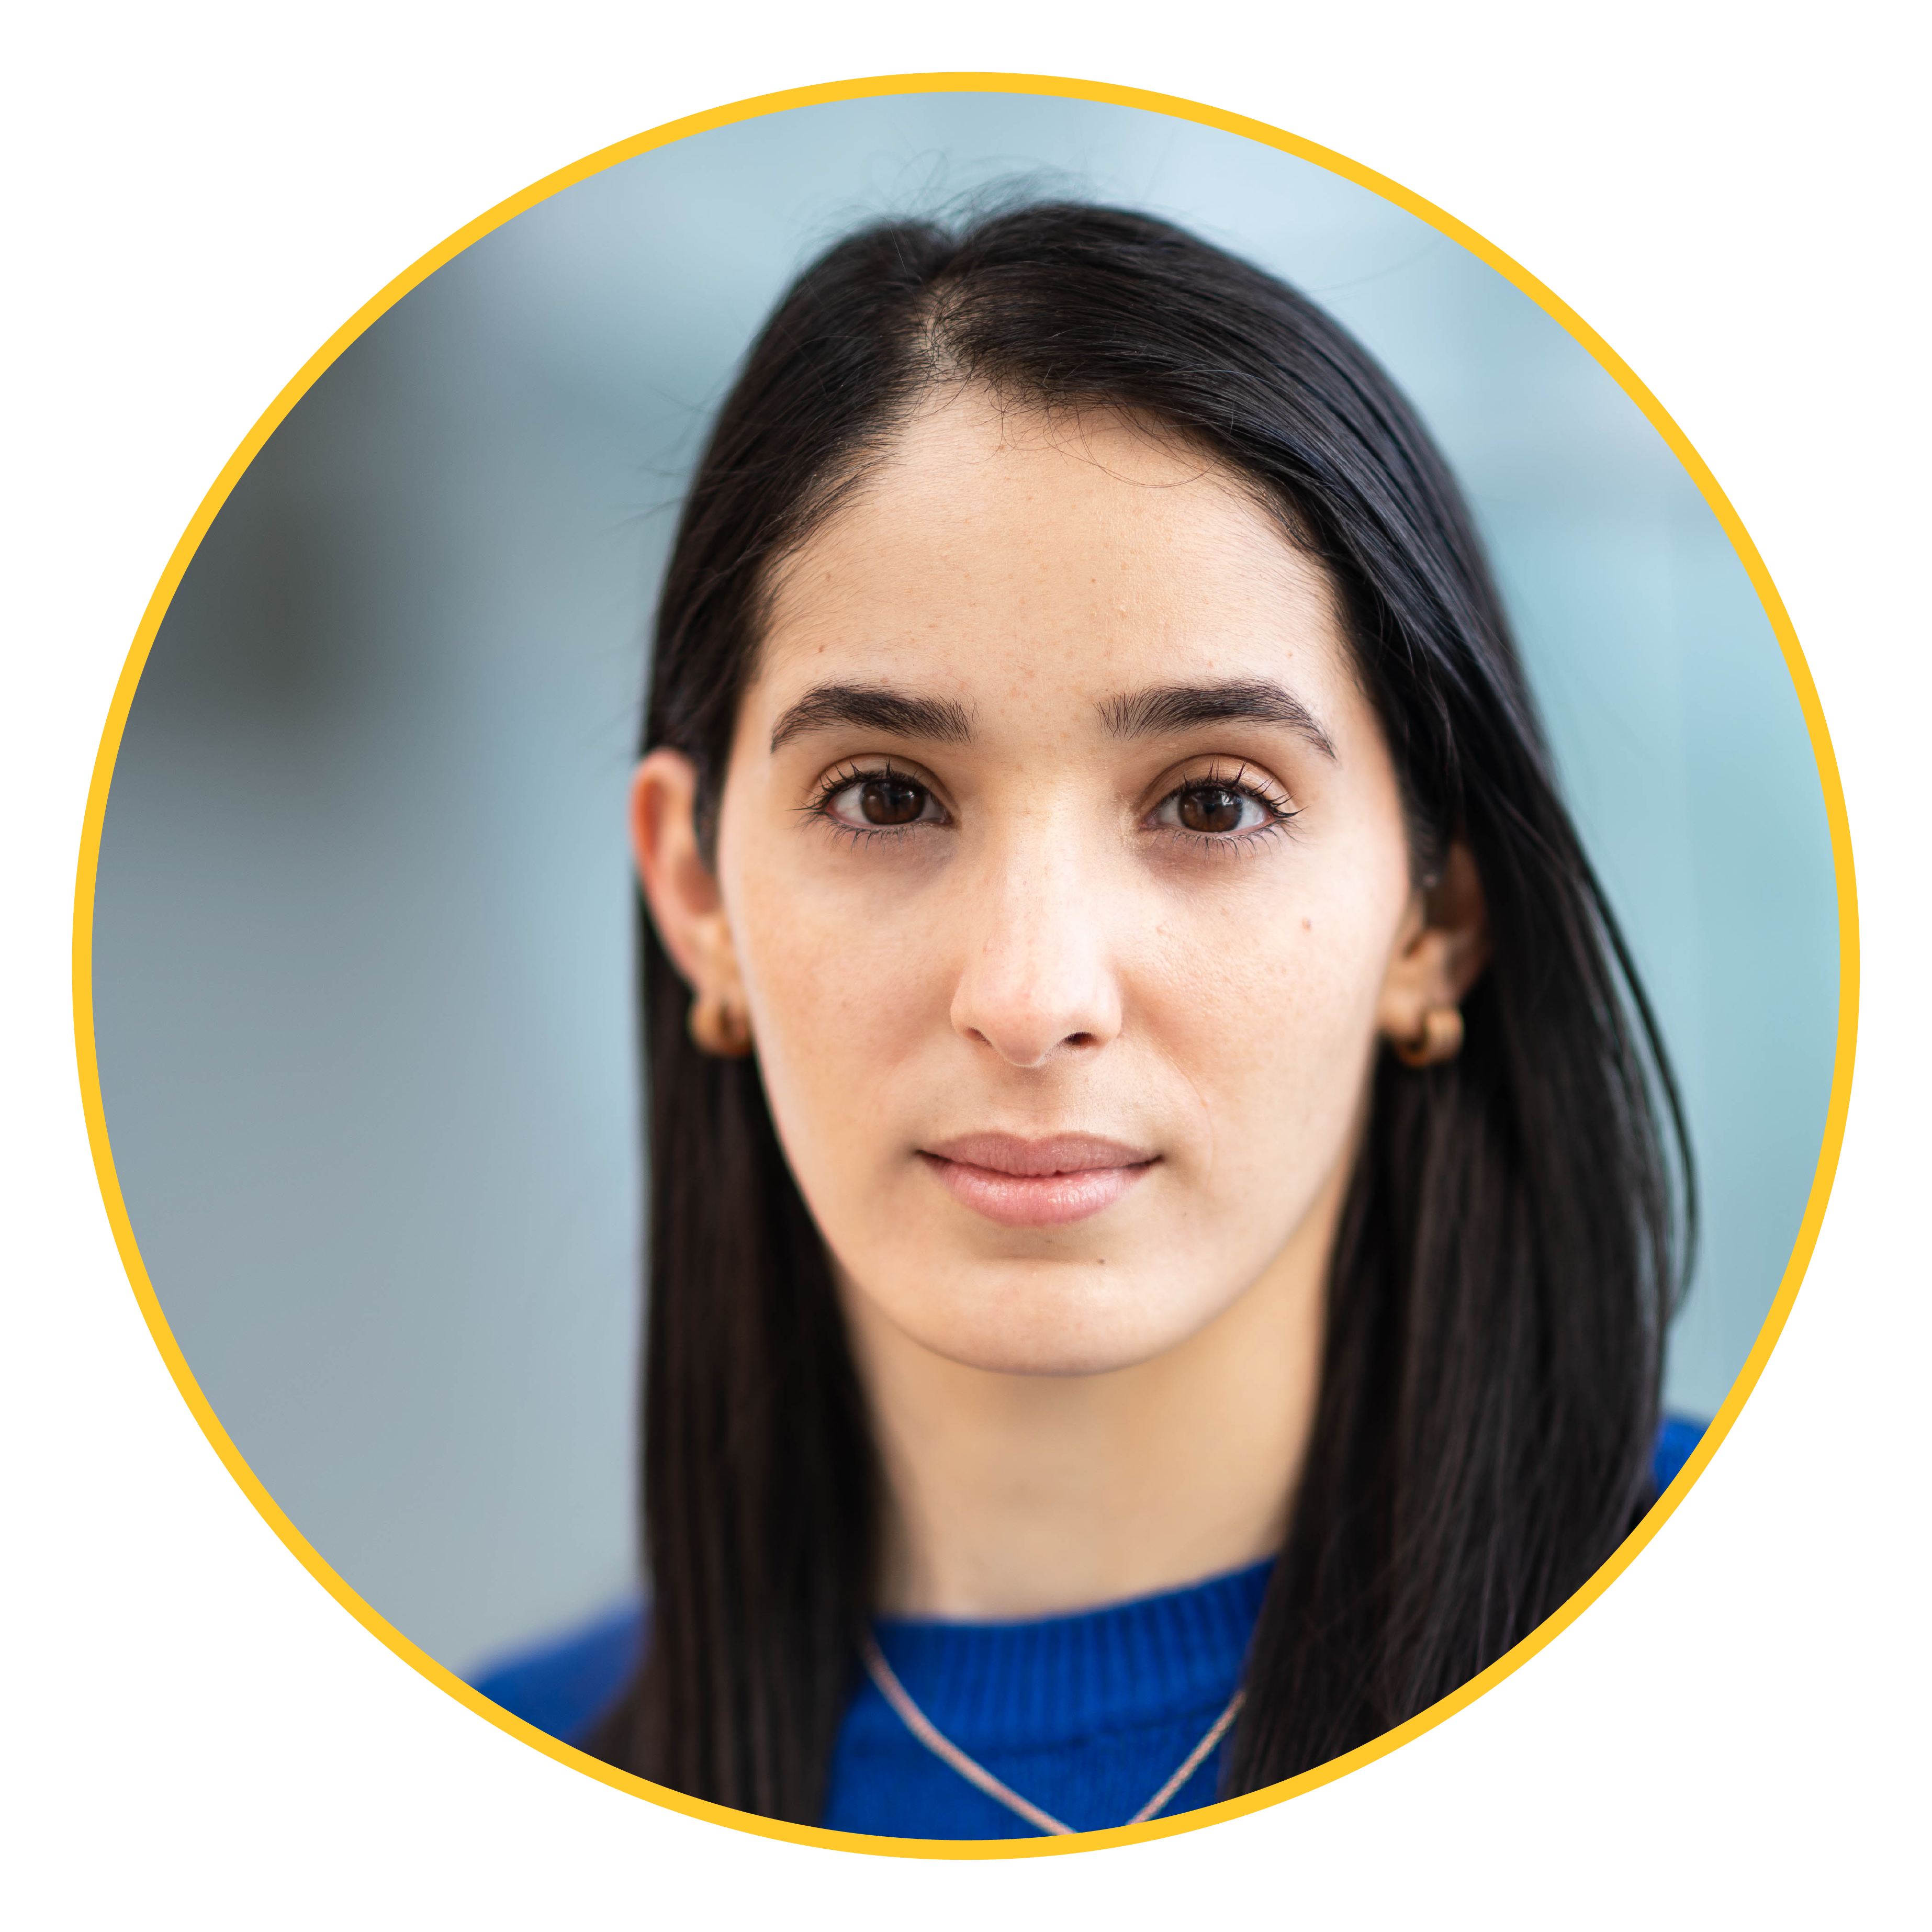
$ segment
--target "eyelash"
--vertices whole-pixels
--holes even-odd
[[[1248,768],[1244,763],[1230,776],[1218,766],[1191,776],[1166,793],[1154,808],[1156,813],[1190,791],[1208,790],[1225,791],[1252,801],[1267,814],[1265,823],[1242,831],[1220,834],[1192,832],[1180,827],[1161,827],[1162,830],[1195,848],[1222,856],[1256,853],[1265,843],[1283,834],[1299,812],[1284,793],[1248,777]]]
[[[855,825],[833,816],[830,808],[832,799],[856,784],[895,778],[916,786],[931,796],[933,789],[922,780],[887,764],[866,766],[842,763],[820,779],[812,797],[802,809],[806,815],[818,818],[836,837],[868,843],[881,838],[897,840],[933,821],[921,820],[897,826]]]
[[[1268,814],[1266,823],[1244,831],[1220,834],[1191,832],[1182,828],[1160,827],[1160,830],[1193,847],[1221,854],[1257,850],[1262,842],[1281,835],[1299,813],[1283,794],[1250,778],[1244,764],[1230,777],[1216,766],[1190,778],[1166,793],[1153,808],[1155,814],[1190,791],[1219,789],[1251,800]],[[935,821],[922,819],[901,826],[860,826],[833,816],[830,808],[833,799],[855,785],[896,778],[916,786],[931,796],[933,789],[922,780],[887,764],[865,766],[848,763],[836,766],[821,778],[802,813],[820,820],[836,836],[868,842],[882,838],[896,840]]]

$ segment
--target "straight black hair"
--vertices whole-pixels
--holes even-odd
[[[1452,1061],[1416,1071],[1384,1052],[1330,1267],[1324,1358],[1311,1442],[1249,1657],[1246,1702],[1225,1760],[1227,1796],[1280,1781],[1371,1739],[1452,1692],[1535,1628],[1603,1564],[1648,1504],[1663,1332],[1682,1278],[1692,1196],[1688,1150],[1668,1063],[1630,958],[1562,801],[1505,617],[1468,512],[1441,457],[1391,380],[1336,324],[1292,288],[1179,229],[1127,211],[1053,203],[999,212],[957,233],[928,222],[885,222],[841,241],[799,278],[768,322],[724,404],[685,502],[659,609],[644,742],[681,749],[698,768],[701,828],[713,821],[740,696],[754,668],[772,568],[828,514],[935,385],[977,383],[1018,406],[1126,410],[1187,440],[1258,490],[1333,580],[1400,778],[1419,877],[1458,838],[1472,854],[1487,904],[1492,954],[1465,1005],[1466,1046]],[[596,1746],[609,1760],[685,1792],[782,1820],[818,1821],[833,1740],[857,1680],[854,1636],[872,1612],[882,1487],[867,1412],[821,1241],[779,1148],[754,1060],[707,1058],[687,1034],[688,992],[640,909],[650,1165],[649,1301],[642,1380],[643,1531],[652,1592],[646,1658]]]

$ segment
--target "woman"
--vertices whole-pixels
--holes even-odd
[[[1118,1825],[1276,1783],[1371,1738],[1453,1690],[1537,1626],[1600,1566],[1653,1499],[1659,1364],[1690,1186],[1675,1094],[1648,1008],[1555,786],[1503,613],[1455,484],[1402,398],[1355,344],[1292,290],[1173,227],[1118,211],[1048,205],[998,214],[963,233],[886,224],[833,247],[783,298],[727,400],[686,505],[661,606],[644,755],[633,790],[650,1120],[651,1283],[643,1396],[648,1636],[623,1622],[485,1687],[651,1780],[752,1813],[860,1831],[962,1838]]]

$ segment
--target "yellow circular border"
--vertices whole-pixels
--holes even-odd
[[[1100,82],[1020,74],[934,73],[872,76],[767,94],[681,118],[595,152],[504,200],[427,253],[357,310],[302,367],[257,421],[203,498],[148,602],[116,689],[90,784],[78,866],[73,953],[76,1057],[89,1138],[107,1216],[144,1318],[176,1383],[212,1444],[243,1491],[289,1549],[348,1611],[406,1662],[479,1714],[574,1770],[693,1817],[797,1844],[908,1858],[1024,1858],[1111,1847],[1166,1837],[1257,1810],[1315,1789],[1387,1754],[1472,1702],[1540,1651],[1595,1600],[1651,1539],[1706,1466],[1756,1384],[1788,1317],[1822,1225],[1841,1148],[1852,1084],[1858,1006],[1858,942],[1853,862],[1843,789],[1820,699],[1790,620],[1760,555],[1714,477],[1664,406],[1602,338],[1544,284],[1479,233],[1400,184],[1330,149],[1259,122],[1185,99]],[[1819,772],[1831,835],[1839,910],[1840,1001],[1832,1087],[1818,1165],[1790,1264],[1748,1358],[1699,1445],[1653,1510],[1586,1585],[1519,1644],[1458,1690],[1370,1743],[1281,1784],[1168,1820],[1041,1840],[932,1840],[890,1838],[776,1822],[690,1797],[612,1768],[516,1718],[460,1681],[366,1604],[298,1531],[242,1458],[202,1392],[176,1342],[142,1264],[116,1179],[100,1093],[92,1022],[92,929],[99,845],[112,775],[134,693],[171,598],[204,535],[253,458],[322,373],[381,315],[467,246],[527,209],[607,168],[690,135],[812,104],[930,92],[1048,95],[1134,107],[1235,134],[1314,164],[1394,202],[1480,258],[1533,300],[1589,351],[1648,418],[1699,487],[1744,564],[1773,627],[1799,700]]]

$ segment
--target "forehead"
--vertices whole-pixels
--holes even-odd
[[[752,708],[768,712],[805,686],[832,676],[907,680],[984,705],[1003,694],[1091,698],[1175,676],[1282,678],[1325,686],[1348,678],[1347,657],[1329,581],[1252,490],[1193,448],[1111,411],[1049,416],[968,388],[946,391],[924,408],[775,577]]]

